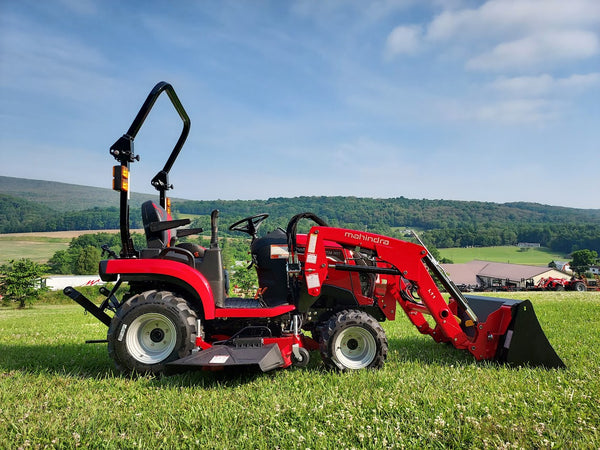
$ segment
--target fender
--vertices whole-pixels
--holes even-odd
[[[160,259],[115,259],[113,260],[104,260],[100,262],[100,276],[105,281],[115,281],[118,275],[128,278],[146,278],[149,274],[163,276],[168,279],[173,281],[174,284],[185,284],[188,291],[195,295],[201,302],[204,312],[204,319],[211,320],[215,318],[215,307],[212,290],[206,278],[198,271],[186,264],[175,261]]]

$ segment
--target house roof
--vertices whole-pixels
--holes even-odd
[[[464,284],[467,285],[476,285],[480,284],[476,277],[497,278],[518,282],[539,276],[555,269],[545,267],[494,262],[474,260],[467,263],[461,264],[442,264],[442,268],[449,274],[451,279],[458,285]]]
[[[535,266],[504,263],[490,262],[478,273],[479,276],[505,279],[513,281],[519,281],[539,276],[551,270],[552,268]]]
[[[453,282],[457,285],[477,286],[479,284],[477,280],[477,271],[473,269],[473,267],[468,264],[440,264],[446,273],[448,273]]]

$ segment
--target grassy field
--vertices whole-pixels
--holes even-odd
[[[547,266],[550,261],[557,260],[569,260],[568,256],[552,252],[545,248],[533,248],[522,251],[521,249],[515,246],[497,246],[494,247],[447,248],[439,249],[441,256],[451,259],[455,263],[465,263],[475,259],[480,260],[518,264]]]
[[[266,374],[196,372],[164,378],[124,378],[115,373],[104,344],[83,344],[84,339],[104,339],[107,329],[76,305],[38,305],[26,310],[0,309],[0,448],[67,448],[78,447],[125,448],[440,448],[600,448],[600,293],[582,293],[533,293],[511,294],[513,298],[531,298],[549,340],[568,366],[566,370],[510,368],[490,363],[476,363],[470,355],[418,334],[406,318],[384,324],[391,345],[388,360],[383,370],[340,374],[322,370],[317,353],[307,369],[273,371]]]
[[[32,234],[28,236],[23,234],[19,235],[5,235],[0,235],[0,264],[4,264],[11,260],[17,260],[23,258],[28,258],[39,263],[46,263],[56,251],[67,249],[71,239],[67,237],[51,237]]]
[[[83,234],[92,234],[101,232],[112,233],[118,232],[118,230],[81,230],[77,231],[68,231],[48,232],[26,233],[0,234],[0,264],[4,264],[11,260],[15,259],[28,258],[39,263],[45,263],[53,256],[56,251],[67,249],[72,239]],[[143,230],[132,230],[132,232],[143,232]]]

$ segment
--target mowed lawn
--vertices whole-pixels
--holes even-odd
[[[196,372],[164,378],[124,378],[114,372],[105,344],[85,344],[84,339],[103,339],[107,329],[76,305],[36,305],[24,310],[0,308],[0,448],[70,448],[74,447],[119,448],[302,448],[600,448],[600,293],[507,293],[512,298],[530,298],[548,338],[568,367],[565,371],[536,368],[511,368],[491,363],[476,363],[470,354],[420,335],[405,317],[384,324],[390,343],[389,359],[382,370],[338,374],[323,370],[316,352],[308,368],[259,373],[220,373]]]

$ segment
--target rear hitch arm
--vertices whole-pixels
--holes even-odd
[[[68,296],[83,307],[87,311],[107,326],[110,326],[111,321],[111,317],[98,307],[86,297],[81,293],[72,287],[69,286],[63,289],[64,294]]]

